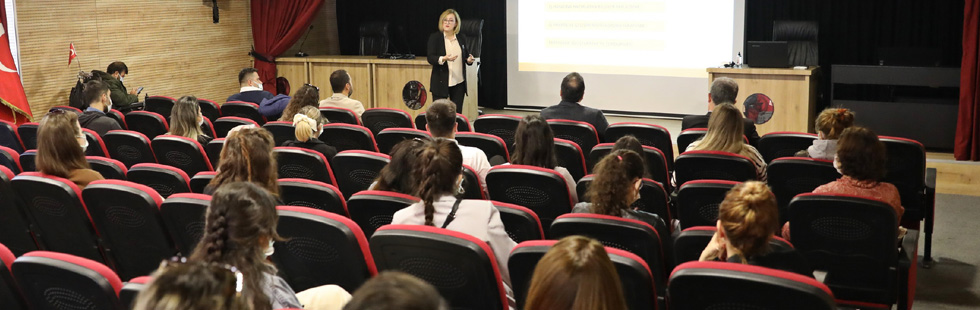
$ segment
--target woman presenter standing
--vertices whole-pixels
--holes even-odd
[[[464,44],[465,40],[459,33],[461,21],[458,12],[452,9],[448,9],[441,14],[439,20],[439,31],[432,34],[429,39],[427,49],[428,53],[427,60],[433,67],[430,82],[431,91],[434,100],[447,98],[457,105],[457,111],[463,111],[463,101],[466,94],[466,65],[474,64],[474,57],[470,54]]]

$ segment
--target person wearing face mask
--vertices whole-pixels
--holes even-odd
[[[240,92],[229,96],[226,101],[238,101],[249,102],[257,104],[261,103],[263,99],[270,99],[274,97],[274,95],[267,91],[263,90],[263,84],[259,76],[257,68],[243,68],[239,74]]]
[[[170,131],[166,134],[181,136],[197,140],[202,147],[208,144],[213,138],[205,134],[202,129],[204,118],[201,112],[197,98],[194,96],[184,96],[178,99],[171,112],[170,119]]]
[[[91,182],[104,179],[99,172],[92,170],[85,157],[85,151],[88,146],[88,141],[83,133],[79,124],[77,114],[72,112],[59,109],[53,109],[40,121],[37,139],[37,157],[35,162],[37,171],[43,174],[68,179],[82,189]]]
[[[300,109],[298,113],[293,116],[292,121],[295,128],[295,140],[288,140],[282,145],[289,147],[298,147],[313,150],[322,154],[330,163],[338,151],[336,148],[321,141],[317,138],[322,131],[322,126],[325,122],[317,108],[310,106],[305,106]]]
[[[139,100],[138,95],[136,90],[127,90],[123,82],[128,73],[128,68],[126,64],[120,61],[115,61],[107,66],[106,72],[95,70],[91,71],[94,77],[106,83],[111,92],[111,97],[112,101],[115,105],[115,109],[124,112],[132,109]]]
[[[256,310],[266,310],[290,308],[301,309],[306,303],[307,309],[338,309],[350,299],[350,295],[340,287],[333,285],[314,287],[297,295],[286,281],[277,275],[277,269],[267,258],[275,253],[274,243],[286,241],[277,232],[278,217],[276,209],[277,201],[273,195],[261,187],[251,182],[233,182],[221,186],[215,191],[205,214],[205,224],[203,236],[189,258],[190,262],[200,262],[233,266],[243,274],[243,284],[242,297]]]
[[[83,96],[86,104],[83,108],[83,114],[79,116],[78,120],[82,127],[92,130],[101,136],[112,130],[120,130],[122,129],[118,122],[106,115],[107,112],[113,108],[113,101],[110,88],[107,83],[99,80],[91,80],[84,84]]]
[[[642,185],[642,179],[645,171],[643,158],[633,150],[620,149],[612,152],[597,163],[593,175],[593,180],[585,194],[582,201],[591,201],[578,203],[572,208],[572,213],[589,213],[619,217],[641,221],[648,224],[661,232],[666,232],[666,225],[659,215],[634,209],[632,205],[639,197],[639,190]]]
[[[418,155],[413,173],[418,184],[417,190],[420,201],[396,212],[393,217],[392,224],[433,226],[468,234],[487,243],[494,253],[507,294],[511,308],[515,307],[507,263],[508,254],[517,245],[506,232],[498,211],[490,201],[462,199],[455,196],[463,191],[462,184],[463,179],[462,170],[463,157],[459,148],[453,141],[443,138],[436,138],[425,141]]]
[[[818,187],[812,192],[818,194],[840,194],[864,197],[878,200],[888,203],[895,211],[899,224],[904,213],[904,208],[901,204],[901,198],[896,186],[887,182],[883,182],[886,172],[887,155],[885,146],[874,132],[867,128],[854,126],[843,130],[837,142],[836,153],[834,160],[834,166],[843,177]],[[783,226],[782,235],[785,239],[790,239],[789,222]],[[899,238],[903,237],[906,229],[899,226]]]
[[[332,107],[345,108],[353,111],[359,117],[366,110],[360,101],[351,98],[353,91],[352,78],[346,70],[337,70],[332,73],[329,78],[333,94],[329,97],[320,101],[319,103],[319,107]]]

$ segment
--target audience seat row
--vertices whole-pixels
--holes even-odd
[[[586,214],[570,214],[559,217],[552,226],[557,238],[575,234],[596,238],[605,244],[621,278],[630,308],[653,309],[661,307],[739,301],[770,309],[802,302],[801,309],[832,309],[834,304],[867,307],[888,307],[892,304],[906,305],[910,285],[914,285],[916,238],[905,239],[900,252],[888,245],[895,236],[893,211],[884,203],[865,199],[830,195],[802,195],[794,204],[801,212],[795,223],[810,217],[812,223],[845,217],[856,223],[845,227],[823,226],[821,232],[808,232],[809,228],[794,230],[796,246],[819,269],[829,271],[823,284],[799,275],[759,267],[719,263],[682,263],[695,257],[714,231],[712,227],[686,229],[677,240],[677,262],[682,264],[676,268],[667,264],[668,258],[656,229],[643,223],[615,217]],[[286,280],[297,290],[327,284],[337,284],[350,291],[381,270],[395,269],[410,273],[430,282],[457,307],[506,308],[506,299],[497,261],[485,243],[467,235],[428,226],[383,225],[371,236],[364,233],[357,224],[343,216],[306,207],[280,207],[280,234],[289,240],[277,244],[273,260],[280,266]],[[57,267],[70,262],[98,272],[84,272],[90,278],[82,282],[64,281],[41,282],[25,289],[26,299],[37,302],[35,287],[61,287],[75,292],[103,288],[86,295],[87,301],[103,305],[113,305],[123,286],[115,272],[97,262],[58,253],[31,252],[7,266],[17,279],[27,274],[34,256],[52,259],[44,264],[63,279],[75,279],[71,272],[79,269]],[[527,241],[513,250],[507,263],[518,303],[523,302],[534,265],[555,241]],[[182,193],[164,202],[160,212],[171,226],[169,210],[179,210],[184,219],[201,221],[209,196]],[[793,300],[761,293],[784,291],[795,294]],[[773,247],[790,247],[794,245],[778,238],[773,240]],[[853,235],[863,224],[873,228],[863,236]],[[717,294],[697,296],[692,290],[703,291],[713,287]],[[744,289],[739,283],[754,288],[735,295],[720,292]],[[94,280],[113,282],[111,291],[104,285],[91,285]],[[13,258],[13,253],[0,256],[6,262]],[[190,203],[177,208],[166,204]]]

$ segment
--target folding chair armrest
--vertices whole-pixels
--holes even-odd
[[[909,229],[901,242],[899,254],[899,266],[904,269],[908,269],[911,265],[915,263],[917,259],[919,236],[919,230]]]
[[[930,190],[934,192],[936,188],[937,169],[935,168],[928,168],[926,169],[925,180],[925,185],[928,192]]]

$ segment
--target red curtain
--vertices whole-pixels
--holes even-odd
[[[17,123],[24,123],[32,120],[32,115],[20,77],[19,73],[10,50],[9,40],[9,36],[6,32],[7,26],[7,17],[5,11],[6,1],[14,1],[12,0],[0,0],[0,119]]]
[[[963,38],[962,42],[963,50],[961,68],[961,75],[960,98],[957,129],[956,134],[954,155],[957,160],[970,160],[975,161],[980,160],[980,0],[965,0]]]
[[[275,81],[277,73],[276,69],[275,58],[291,47],[307,30],[325,0],[251,0],[251,20],[254,44],[253,55],[255,59],[255,67],[258,71],[265,90],[276,93],[276,85]]]

